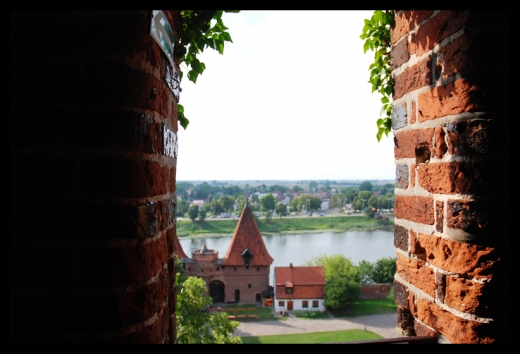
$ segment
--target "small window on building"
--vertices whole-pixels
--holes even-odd
[[[249,269],[249,264],[246,264],[246,269]]]
[[[225,266],[222,266],[222,270],[226,269],[225,268]]]
[[[191,271],[191,267],[188,267],[188,270]]]
[[[306,308],[310,307],[308,306],[308,302],[309,301],[306,300],[302,301],[302,308]]]
[[[250,284],[248,284],[248,288],[251,288],[253,286]]]
[[[236,269],[238,268],[234,267],[234,271],[238,270]]]
[[[279,301],[279,307],[285,307],[285,302],[283,301]]]
[[[201,272],[203,272],[204,271],[201,267]]]
[[[220,270],[218,266],[217,269],[218,272]]]
[[[293,288],[291,287],[287,287],[286,290],[286,294],[293,294]]]
[[[314,308],[318,308],[319,306],[319,301],[315,300],[314,300],[312,304],[313,309]]]
[[[261,270],[259,269],[261,268],[257,267],[257,271]]]

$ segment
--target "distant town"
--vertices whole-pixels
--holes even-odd
[[[180,180],[177,184],[177,217],[184,217],[192,219],[218,218],[237,217],[247,202],[255,215],[271,216],[308,215],[324,215],[331,212],[344,213],[360,212],[372,216],[382,211],[393,210],[395,198],[394,191],[394,180],[243,180],[216,180],[208,181],[194,180],[190,181]]]

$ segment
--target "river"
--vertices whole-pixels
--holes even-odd
[[[274,235],[262,236],[268,251],[274,261],[270,269],[270,278],[271,283],[274,266],[287,266],[291,263],[295,266],[302,265],[313,257],[323,254],[331,255],[336,254],[341,254],[350,259],[357,266],[361,260],[365,260],[373,263],[382,258],[389,257],[396,257],[393,231],[385,230],[376,230],[374,231],[354,231],[332,232]],[[231,240],[231,236],[220,238],[180,238],[180,242],[185,253],[190,257],[193,250],[202,248],[205,243],[208,248],[219,252],[219,258],[224,257]]]

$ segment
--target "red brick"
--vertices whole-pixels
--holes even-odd
[[[417,287],[429,295],[435,298],[435,277],[433,269],[427,266],[425,262],[422,260],[407,258],[397,253],[397,268],[396,272],[401,278]]]
[[[408,34],[410,31],[427,18],[433,13],[433,10],[403,10],[398,13],[395,17],[395,22],[391,29],[391,41],[393,45],[402,37]]]
[[[469,52],[471,43],[467,35],[462,35],[446,45],[439,50],[442,67],[442,78],[447,78],[462,72],[467,72],[475,68],[475,64]]]
[[[161,195],[166,193],[167,181],[170,177],[168,166],[163,166],[158,162],[143,160],[138,160],[119,158],[93,158],[91,159],[84,159],[82,163],[82,193],[89,197],[95,196],[104,197],[122,197],[141,198]]]
[[[431,62],[431,58],[428,58],[408,68],[402,73],[395,78],[393,97],[394,100],[398,99],[411,92],[420,88],[430,85],[432,82]]]
[[[430,225],[434,225],[434,205],[433,198],[420,196],[396,196],[395,203],[395,217],[399,219],[406,219],[415,222]]]
[[[444,131],[441,127],[437,127],[435,128],[434,139],[434,147],[435,153],[434,151],[433,157],[441,159],[443,157],[447,150],[447,145],[445,139],[445,135],[446,135]]]
[[[494,231],[497,223],[495,220],[500,217],[494,208],[493,203],[476,201],[460,200],[447,200],[447,226],[453,229],[462,230],[470,234],[476,238],[484,238]]]
[[[423,122],[443,117],[447,115],[451,115],[482,110],[483,108],[481,103],[482,99],[482,94],[477,86],[464,79],[460,79],[443,86],[438,86],[429,91],[423,93],[418,96],[418,110],[419,112],[418,121]]]
[[[404,158],[421,158],[417,155],[419,150],[427,149],[432,154],[434,153],[433,138],[435,131],[432,127],[424,129],[400,132],[395,134],[394,155],[396,160]]]
[[[417,108],[417,104],[415,100],[413,100],[412,103],[412,109],[410,123],[413,124],[416,122],[417,116],[417,111],[416,113]]]
[[[391,49],[391,55],[390,66],[391,70],[393,70],[397,68],[403,64],[409,61],[410,57],[410,56],[408,52],[408,42],[407,40],[403,40],[396,45]]]
[[[445,304],[448,306],[459,311],[486,317],[490,315],[486,309],[486,302],[482,302],[485,285],[468,279],[446,276],[446,297]],[[487,304],[490,304],[488,300]]]
[[[414,322],[414,327],[415,335],[418,336],[428,336],[438,338],[438,332],[435,332],[437,331],[431,329],[423,324],[417,321]]]
[[[125,286],[140,284],[148,281],[153,277],[158,275],[161,270],[167,263],[169,256],[167,250],[166,237],[164,236],[153,241],[133,246],[121,246],[108,249],[94,250],[82,250],[78,259],[78,265],[80,277],[80,283],[87,288],[99,288]]]
[[[398,225],[394,225],[394,246],[406,252],[408,251],[408,231],[407,229],[403,227]]]
[[[436,231],[443,233],[444,211],[444,202],[440,201],[436,201],[436,224],[435,222],[436,227]]]
[[[412,41],[417,47],[410,50],[411,54],[415,53],[418,57],[430,50],[440,43],[444,39],[460,30],[468,20],[468,10],[441,10],[437,15],[430,19],[419,28],[413,37]]]
[[[467,193],[473,193],[487,187],[491,183],[488,176],[480,171],[485,169],[480,163],[452,162],[443,162],[439,163],[420,164],[418,167],[418,180],[420,185],[430,193],[450,194]]]
[[[430,327],[435,328],[438,332],[444,336],[453,344],[490,344],[496,341],[486,333],[487,328],[489,324],[463,319],[443,309],[436,304],[422,298],[417,298],[417,304],[418,314],[417,318],[422,322]]]
[[[426,260],[426,253],[425,249],[421,247],[421,246],[417,241],[417,234],[414,230],[410,230],[410,250],[411,254],[415,255],[418,259],[425,260]]]
[[[451,123],[447,125],[447,135],[449,152],[453,155],[476,155],[491,153],[491,140],[494,135],[493,129],[489,121],[485,120],[473,120],[471,121],[457,122]]]
[[[477,277],[481,279],[488,279],[492,277],[492,270],[499,257],[493,248],[469,244],[446,239],[436,236],[419,233],[417,241],[420,247],[424,249],[426,253],[426,260],[433,265],[449,272],[467,277]]]

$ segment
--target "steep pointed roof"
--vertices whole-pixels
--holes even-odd
[[[180,258],[189,258],[185,253],[183,249],[177,236],[178,235],[174,235],[174,242],[176,251],[174,253]]]
[[[246,203],[239,220],[232,239],[226,254],[223,258],[223,265],[238,265],[243,266],[245,262],[242,254],[247,248],[252,255],[249,265],[254,266],[267,266],[272,264],[273,259],[268,252],[248,203]]]

